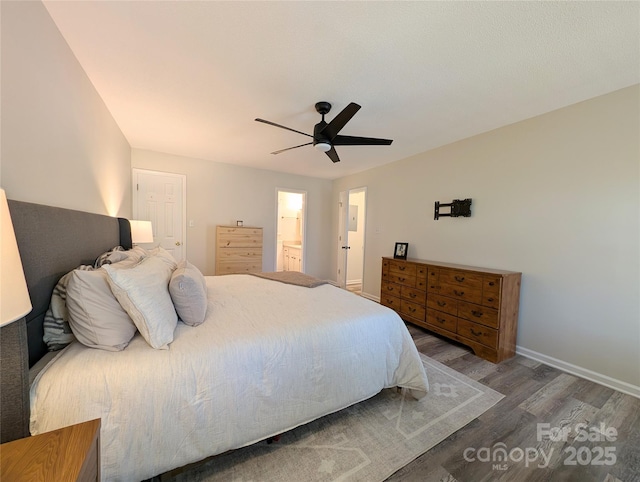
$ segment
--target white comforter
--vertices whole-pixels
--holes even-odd
[[[123,352],[111,352],[87,348],[76,342],[65,349],[38,375],[31,388],[31,433],[36,434],[95,418],[101,418],[101,460],[103,480],[141,480],[227,450],[247,445],[295,427],[373,396],[384,388],[398,386],[410,388],[418,398],[428,390],[427,378],[416,348],[403,322],[392,310],[328,284],[313,288],[294,286],[246,275],[207,277],[209,302],[207,320],[196,328],[179,323],[169,350],[153,350],[138,334]]]

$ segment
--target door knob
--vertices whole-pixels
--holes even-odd
[[[181,242],[180,241],[176,241],[175,244],[177,246],[181,246]]]

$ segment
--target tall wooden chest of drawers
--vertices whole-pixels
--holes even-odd
[[[258,227],[217,226],[216,231],[216,264],[215,275],[258,272],[262,271],[263,229]]]
[[[497,363],[515,355],[521,273],[415,259],[403,260],[383,257],[380,302],[398,312],[403,319],[466,345],[473,349],[475,354],[492,362]]]

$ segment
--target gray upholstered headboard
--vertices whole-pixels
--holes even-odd
[[[52,291],[60,277],[82,264],[92,264],[98,255],[118,245],[131,249],[131,234],[128,220],[78,211],[17,201],[8,200],[9,207],[33,309],[26,317],[26,334],[24,319],[2,328],[2,362],[0,369],[2,380],[2,397],[0,407],[2,435],[2,442],[29,434],[20,434],[28,424],[28,368],[34,364],[46,353],[47,349],[43,341],[43,320],[50,303]],[[8,434],[11,426],[16,427],[14,435]],[[20,379],[20,387],[15,383]],[[28,364],[25,358],[28,352]]]

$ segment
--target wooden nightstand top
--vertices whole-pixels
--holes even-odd
[[[38,435],[6,443],[0,446],[0,480],[5,481],[92,481],[99,480],[99,448],[100,418]]]

